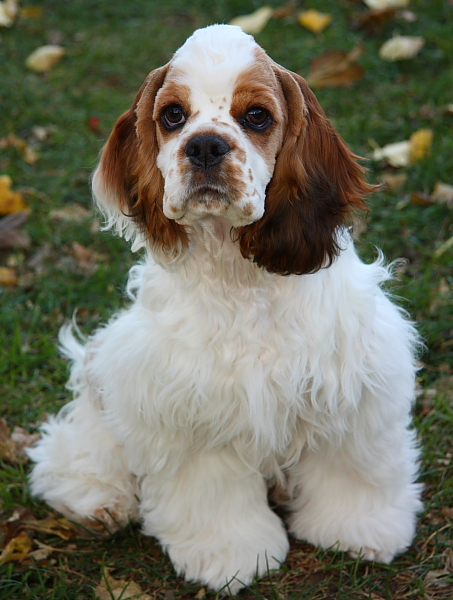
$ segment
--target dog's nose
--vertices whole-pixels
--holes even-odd
[[[225,155],[230,151],[230,147],[227,141],[218,135],[208,134],[202,134],[194,137],[187,144],[184,152],[194,166],[206,170],[221,162]]]

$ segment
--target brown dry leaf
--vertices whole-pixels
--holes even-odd
[[[4,217],[0,218],[0,249],[11,248],[29,248],[31,244],[31,239],[27,231],[19,229],[28,218],[28,213],[21,211],[22,212],[12,213]]]
[[[77,526],[64,517],[58,518],[57,519],[49,517],[41,520],[28,520],[24,522],[24,526],[28,529],[39,532],[58,536],[64,540],[69,540],[77,533]]]
[[[423,192],[415,191],[417,192],[413,192],[411,196],[411,200],[412,204],[420,205],[425,206],[429,206],[434,204],[434,202],[431,196],[430,195]]]
[[[384,173],[382,177],[384,183],[387,189],[391,191],[396,191],[402,188],[406,182],[408,178],[408,173]]]
[[[24,161],[25,162],[32,165],[35,164],[39,157],[39,155],[33,147],[28,144],[25,140],[19,137],[14,134],[10,134],[9,136],[0,140],[0,148],[16,148],[21,154]]]
[[[21,8],[20,12],[20,16],[25,19],[38,19],[42,17],[44,12],[43,8],[39,6],[27,6],[29,7],[25,7]]]
[[[2,418],[0,421],[0,457],[4,460],[13,464],[18,464],[20,457],[25,463],[28,459],[25,449],[32,446],[40,437],[39,433],[31,434],[24,429],[16,426],[11,434],[11,432],[6,420]]]
[[[311,69],[306,79],[309,86],[321,88],[326,87],[339,87],[348,86],[363,77],[364,73],[363,67],[356,62],[363,51],[363,46],[359,45],[350,52],[338,51],[327,52],[314,60],[311,65]]]
[[[29,211],[28,207],[23,198],[22,194],[18,192],[14,192],[11,188],[13,181],[8,175],[0,175],[0,215],[5,215],[22,211]]]
[[[230,21],[230,24],[240,26],[244,32],[254,35],[259,34],[265,27],[270,19],[273,15],[273,9],[268,6],[264,6],[250,14],[239,16]]]
[[[105,260],[105,256],[98,253],[92,250],[77,242],[72,242],[70,254],[75,258],[77,265],[84,273],[91,274],[96,271],[98,267],[98,263]]]
[[[278,9],[273,9],[273,17],[276,19],[282,19],[294,15],[296,11],[298,4],[298,0],[291,0],[282,7]]]
[[[381,47],[379,53],[380,58],[388,62],[393,62],[401,60],[406,60],[414,58],[420,51],[424,45],[425,41],[422,37],[410,36],[395,36],[384,43]]]
[[[433,138],[433,131],[430,129],[420,129],[412,134],[409,141],[410,145],[409,152],[409,159],[410,163],[416,162],[428,155],[431,149]]]
[[[40,47],[27,57],[26,62],[26,66],[30,69],[36,72],[45,72],[50,70],[65,54],[65,49],[61,46],[54,44],[48,44]]]
[[[0,285],[15,285],[18,280],[17,273],[15,269],[7,267],[0,267]]]
[[[78,223],[82,222],[86,220],[91,216],[91,212],[81,205],[76,203],[65,206],[66,207],[61,208],[50,211],[49,216],[52,219],[59,221],[67,222]]]
[[[10,429],[5,418],[0,418],[0,458],[5,461],[11,463],[16,464],[17,462],[15,442],[11,439]],[[1,276],[0,279],[1,282]]]
[[[7,0],[0,3],[0,26],[6,27],[10,27],[13,25],[18,13],[19,7],[18,0]]]
[[[355,17],[353,22],[353,26],[358,29],[364,29],[371,33],[376,33],[381,29],[383,25],[395,17],[397,10],[398,9],[390,7],[391,8],[386,8],[368,11]]]
[[[314,9],[310,9],[299,14],[298,20],[301,25],[306,28],[315,33],[321,33],[332,21],[332,16],[326,13],[322,13]]]
[[[109,569],[105,569],[101,582],[95,588],[96,596],[99,600],[125,600],[133,598],[135,600],[152,600],[152,596],[143,592],[142,588],[138,584],[133,581],[119,580],[110,575]]]
[[[29,553],[32,548],[32,541],[29,537],[26,532],[22,531],[18,536],[9,541],[3,550],[0,556],[0,565],[10,562],[22,561],[27,558]]]

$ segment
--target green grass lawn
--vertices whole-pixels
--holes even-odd
[[[0,381],[1,415],[11,428],[19,425],[33,432],[48,412],[53,412],[65,403],[67,367],[57,352],[57,336],[60,325],[77,311],[77,322],[86,335],[124,303],[124,288],[128,269],[135,259],[125,242],[99,230],[98,217],[92,212],[89,179],[100,149],[117,117],[129,107],[148,71],[165,63],[194,29],[254,11],[262,3],[250,0],[167,0],[164,4],[153,0],[46,0],[21,4],[29,9],[10,29],[0,27],[0,141],[14,134],[37,148],[39,159],[29,165],[17,145],[0,144],[0,175],[10,175],[14,190],[22,192],[31,210],[25,226],[31,241],[27,248],[0,250],[0,266],[15,270],[18,283],[0,287]],[[335,552],[322,552],[295,540],[282,572],[240,593],[242,598],[291,599],[451,599],[453,595],[453,247],[438,252],[453,235],[452,205],[427,200],[423,203],[411,201],[414,193],[430,194],[438,181],[453,185],[453,2],[449,0],[412,0],[408,8],[415,17],[399,14],[374,33],[353,27],[354,17],[367,9],[359,0],[313,0],[299,4],[332,14],[332,24],[318,36],[300,26],[295,16],[271,20],[256,39],[277,62],[305,76],[313,59],[332,49],[351,51],[360,43],[364,49],[359,61],[366,74],[350,87],[316,90],[318,98],[337,129],[356,153],[369,158],[374,147],[408,139],[413,132],[428,127],[434,134],[431,152],[419,161],[398,171],[408,176],[400,189],[379,192],[369,199],[370,209],[358,243],[363,258],[373,260],[378,245],[389,260],[405,258],[392,291],[418,324],[426,345],[419,376],[421,393],[413,413],[424,453],[420,479],[425,485],[425,509],[413,547],[390,566],[362,563]],[[108,572],[115,578],[136,582],[151,599],[215,597],[199,587],[181,582],[155,540],[143,536],[132,526],[106,541],[75,536],[65,540],[58,533],[32,532],[33,549],[54,548],[20,561],[11,561],[0,567],[0,600],[42,599],[87,600],[96,597],[95,587]],[[59,516],[30,497],[26,482],[27,464],[3,461],[0,472],[0,549],[14,534],[14,506],[30,509],[36,519]],[[423,36],[426,43],[417,58],[391,63],[379,59],[378,48],[394,34]],[[67,54],[45,75],[26,69],[25,59],[36,48],[47,43],[61,43]],[[79,220],[63,220],[57,211],[75,205],[90,212]],[[368,161],[369,179],[377,184],[392,168]],[[37,141],[35,127],[44,127],[47,138]]]

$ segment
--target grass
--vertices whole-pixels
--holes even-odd
[[[31,236],[31,247],[1,252],[0,265],[16,268],[20,283],[0,289],[0,377],[2,413],[11,427],[21,425],[33,432],[47,411],[54,412],[68,399],[64,387],[68,371],[55,346],[59,326],[78,309],[78,322],[86,334],[123,304],[126,273],[134,259],[124,241],[98,231],[95,216],[82,222],[51,219],[51,211],[76,204],[91,210],[89,179],[101,147],[118,115],[129,107],[147,72],[163,63],[195,28],[253,11],[261,3],[252,1],[168,0],[164,5],[153,0],[116,1],[112,0],[49,0],[32,5],[43,10],[21,18],[12,29],[0,29],[1,101],[0,140],[13,133],[31,141],[33,126],[44,126],[49,133],[35,165],[26,164],[17,148],[5,148],[0,156],[0,173],[12,176],[14,189],[23,190],[32,211],[25,227]],[[443,108],[452,101],[453,9],[452,2],[412,0],[410,7],[417,17],[415,23],[399,18],[388,23],[376,35],[352,28],[353,14],[363,12],[365,6],[352,0],[314,0],[303,5],[332,13],[334,23],[319,36],[305,30],[292,17],[271,21],[257,39],[280,64],[305,75],[313,58],[331,49],[351,50],[361,42],[365,48],[360,60],[366,76],[349,88],[316,90],[319,100],[341,134],[357,153],[370,156],[372,139],[380,145],[403,140],[420,128],[432,128],[435,137],[431,154],[404,170],[408,177],[402,189],[375,194],[369,201],[372,210],[358,244],[362,255],[371,261],[379,245],[389,259],[406,258],[394,291],[417,322],[426,346],[420,378],[422,392],[413,413],[424,450],[420,479],[425,485],[425,509],[413,547],[389,566],[361,563],[335,551],[323,552],[295,540],[283,571],[244,590],[241,598],[278,599],[447,599],[453,596],[452,508],[453,504],[453,282],[451,249],[436,257],[436,250],[453,235],[452,212],[445,204],[422,205],[404,201],[414,192],[431,192],[437,181],[453,183],[453,116]],[[204,591],[179,579],[155,540],[143,536],[132,526],[106,541],[75,537],[68,541],[53,534],[34,533],[35,542],[55,548],[48,558],[9,562],[0,568],[0,600],[39,599],[87,600],[96,597],[95,589],[107,567],[115,578],[137,582],[153,599],[202,598]],[[16,505],[30,509],[38,519],[52,514],[47,507],[30,498],[26,481],[27,465],[2,463],[0,476],[1,518],[7,540],[9,519]],[[385,63],[377,56],[380,45],[395,33],[424,36],[426,43],[419,57],[405,62]],[[44,76],[27,70],[23,61],[33,49],[49,41],[63,44],[67,56]],[[73,241],[83,245],[90,253],[91,266],[83,265],[74,250]],[[369,162],[369,180],[379,182],[387,168]],[[96,132],[87,125],[92,116],[100,120]]]

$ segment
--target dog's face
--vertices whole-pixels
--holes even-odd
[[[315,97],[302,78],[274,63],[254,41],[237,27],[222,25],[199,30],[186,42],[167,65],[152,72],[141,88],[131,109],[120,118],[104,150],[93,186],[99,204],[112,223],[130,235],[131,226],[144,231],[152,248],[171,255],[182,252],[189,245],[191,224],[210,215],[227,218],[235,230],[242,255],[270,271],[283,274],[312,272],[330,263],[338,252],[336,231],[352,206],[363,206],[362,196],[372,190],[363,180],[363,170],[326,118]]]
[[[155,98],[154,107],[150,106],[150,99],[139,107],[139,114],[153,110],[159,148],[157,164],[165,180],[163,202],[164,215],[182,224],[187,224],[209,215],[227,217],[236,228],[260,220],[264,212],[266,188],[272,176],[277,153],[282,142],[285,119],[283,112],[283,96],[270,62],[249,36],[239,35],[235,46],[223,48],[212,55],[199,43],[196,33],[176,55],[170,64],[163,84]]]

